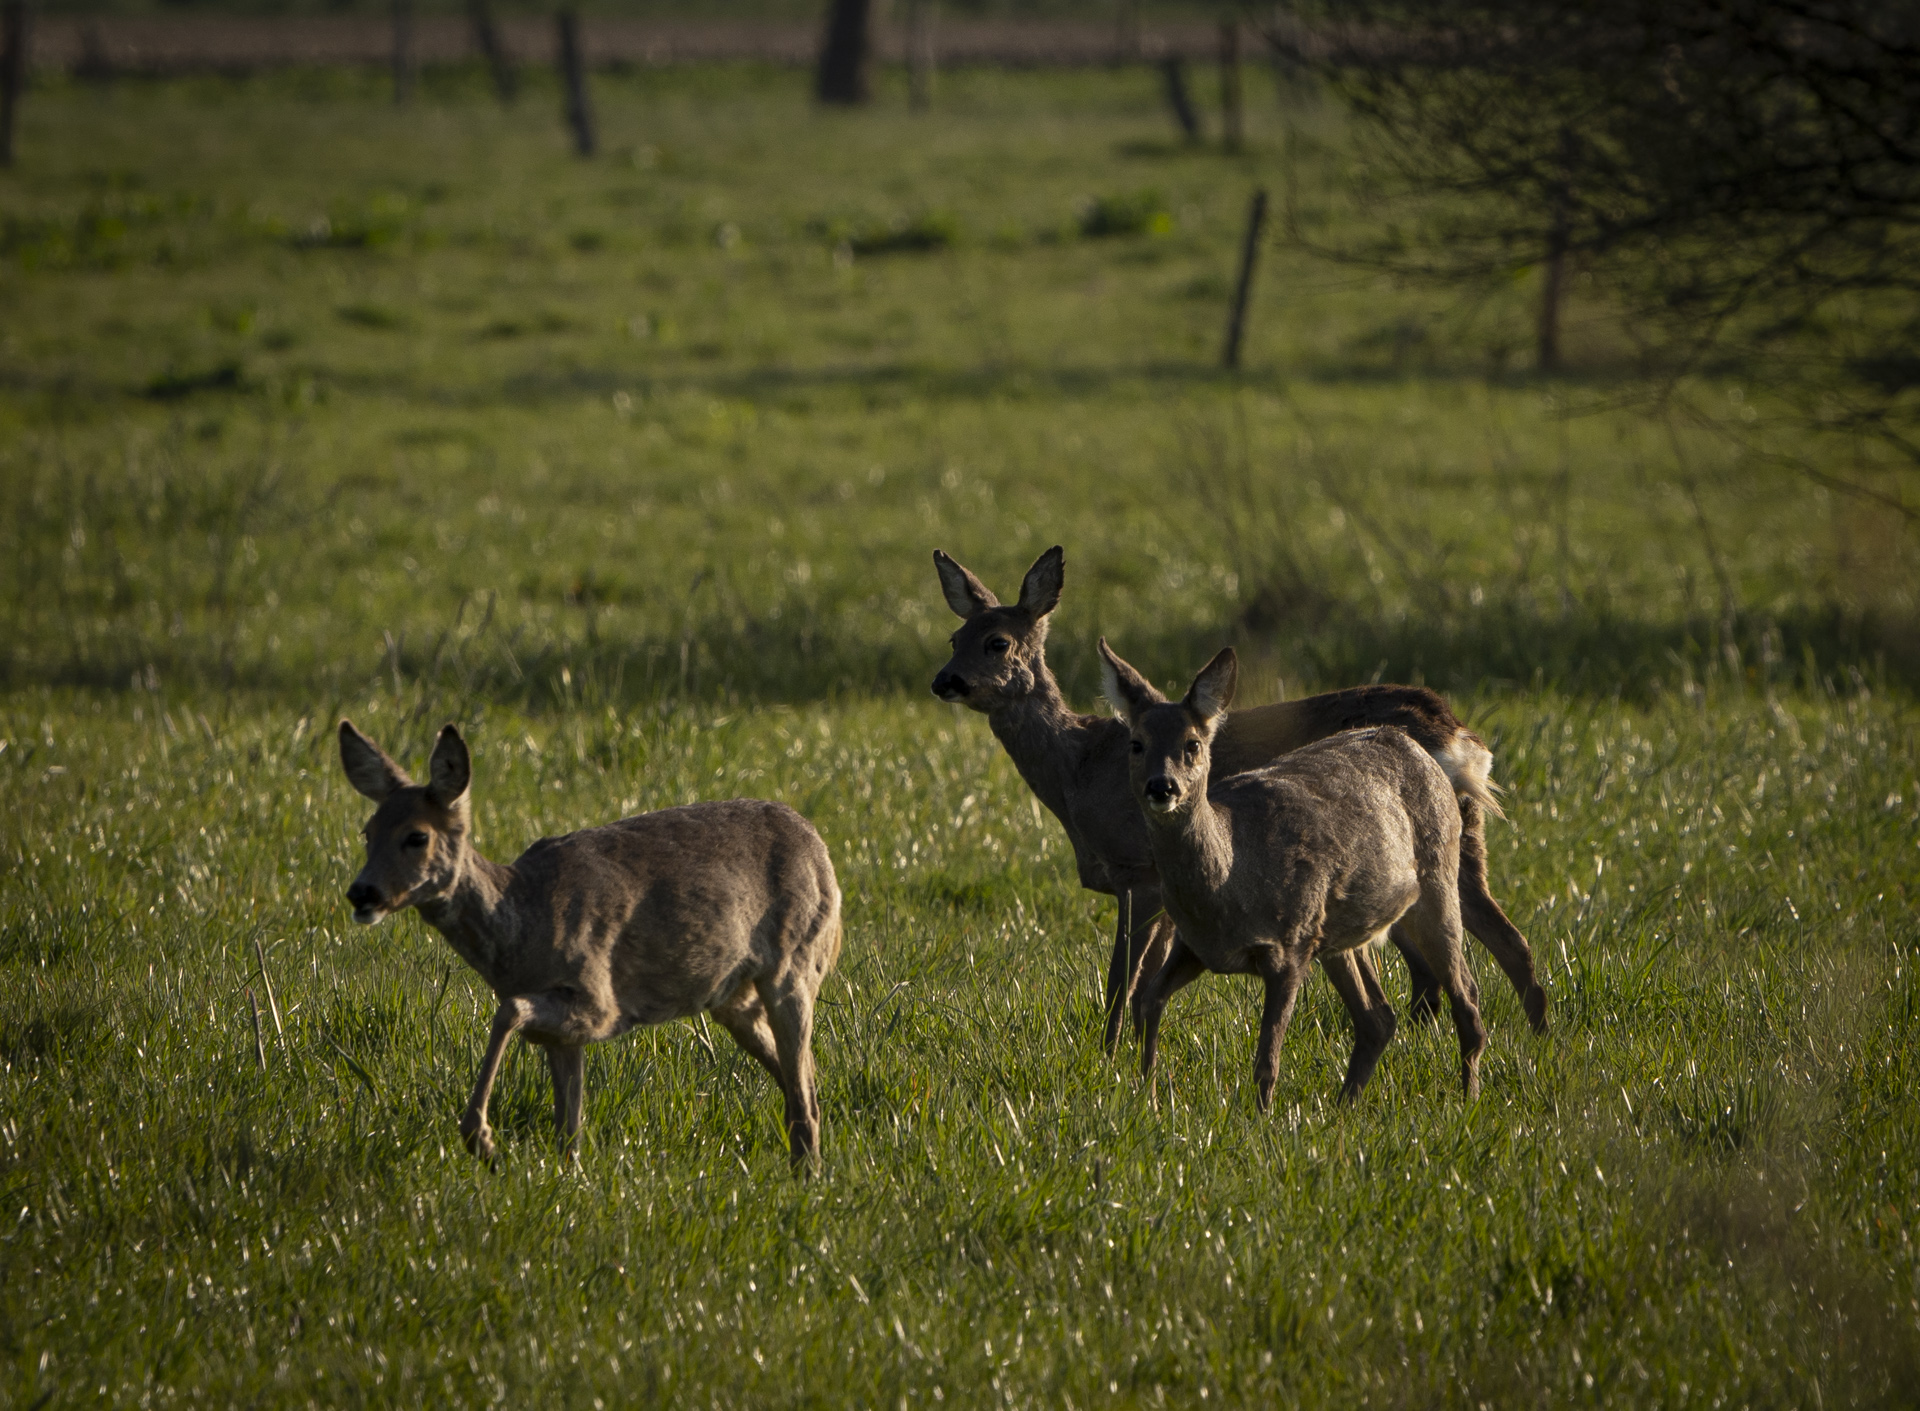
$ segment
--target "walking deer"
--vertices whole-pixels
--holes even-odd
[[[1055,545],[1029,568],[1016,603],[1004,606],[972,573],[939,549],[933,554],[946,603],[964,621],[951,640],[953,656],[931,683],[936,696],[987,715],[990,727],[1035,795],[1059,819],[1072,845],[1082,887],[1117,897],[1119,910],[1106,988],[1108,1050],[1116,1045],[1127,1000],[1172,944],[1172,926],[1165,917],[1146,830],[1127,788],[1127,728],[1115,718],[1071,712],[1044,658],[1048,623],[1064,584],[1064,550]],[[1338,691],[1236,711],[1221,727],[1211,747],[1215,780],[1269,763],[1288,752],[1350,728],[1398,725],[1441,766],[1455,787],[1461,816],[1460,909],[1466,929],[1491,951],[1517,992],[1536,1033],[1548,1028],[1548,997],[1536,979],[1531,948],[1488,889],[1484,814],[1499,811],[1489,777],[1492,755],[1435,692],[1419,687],[1380,685]],[[1396,932],[1390,937],[1407,962],[1413,983],[1413,1015],[1436,1017],[1442,988],[1412,943]]]
[[[460,1128],[470,1151],[493,1156],[488,1101],[508,1043],[515,1034],[545,1049],[553,1084],[555,1122],[562,1149],[572,1150],[583,1121],[584,1045],[615,1037],[631,1028],[709,1012],[781,1086],[792,1165],[804,1171],[818,1162],[819,1110],[811,1047],[814,997],[840,951],[840,892],[826,847],[808,821],[781,803],[747,799],[689,804],[534,842],[511,866],[490,862],[471,845],[470,754],[455,726],[444,726],[431,753],[428,783],[418,786],[377,746],[345,719],[338,730],[343,767],[352,786],[378,806],[365,828],[367,863],[346,893],[356,922],[368,925],[413,906],[499,997],[487,1049]]]
[[[1264,767],[1209,783],[1212,745],[1236,690],[1237,659],[1227,647],[1203,668],[1182,701],[1170,702],[1100,640],[1104,692],[1126,718],[1131,789],[1147,829],[1166,908],[1179,928],[1170,953],[1142,998],[1143,1077],[1153,1076],[1160,1020],[1170,996],[1204,972],[1258,975],[1266,990],[1255,1068],[1259,1107],[1269,1109],[1278,1074],[1278,1053],[1308,966],[1319,959],[1351,1012],[1357,1034],[1341,1097],[1357,1098],[1392,1032],[1365,950],[1397,924],[1437,978],[1448,999],[1460,1046],[1462,1087],[1470,1098],[1478,1092],[1477,1064],[1487,1038],[1462,954],[1458,877],[1461,818],[1452,780],[1403,730],[1388,725],[1344,732],[1299,749]],[[1482,781],[1472,786],[1483,809],[1493,802]]]

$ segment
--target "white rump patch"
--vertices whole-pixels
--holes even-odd
[[[1500,787],[1489,777],[1493,756],[1482,741],[1464,729],[1457,732],[1449,742],[1433,755],[1448,777],[1458,796],[1474,801],[1493,816],[1505,817],[1496,797]]]

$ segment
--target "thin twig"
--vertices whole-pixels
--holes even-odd
[[[246,988],[246,995],[250,1008],[257,1061],[262,1072],[266,1071],[267,1064],[264,1049],[263,1036],[259,1006],[251,986]]]
[[[284,1030],[268,968],[263,944],[257,934],[254,940],[263,986],[267,999],[269,1012],[272,1018],[277,1038],[284,1044]]]

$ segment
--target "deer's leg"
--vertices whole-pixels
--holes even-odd
[[[1470,1098],[1478,1095],[1479,1086],[1477,1064],[1487,1036],[1465,961],[1457,884],[1450,878],[1427,876],[1421,879],[1421,896],[1401,920],[1446,989],[1461,1051],[1461,1073],[1464,1092]]]
[[[1442,986],[1412,940],[1397,925],[1389,930],[1389,940],[1405,961],[1408,970],[1411,992],[1408,1014],[1410,1021],[1423,1024],[1437,1022],[1441,1009]]]
[[[531,1003],[517,997],[503,1001],[497,1009],[491,1027],[489,1041],[469,1103],[458,1126],[470,1152],[485,1159],[490,1159],[495,1151],[487,1116],[491,1090],[503,1060],[507,1045],[513,1034],[531,1019]]]
[[[1303,965],[1283,955],[1262,972],[1266,993],[1256,1054],[1255,1076],[1259,1110],[1264,1113],[1270,1110],[1278,1075],[1280,1048],[1294,1009],[1301,984]]]
[[[1155,1064],[1160,1020],[1167,1003],[1173,994],[1205,973],[1205,967],[1194,952],[1176,934],[1168,959],[1149,982],[1142,1006],[1142,1078],[1151,1081]]]
[[[1458,889],[1463,926],[1492,953],[1516,990],[1532,1028],[1540,1035],[1549,1031],[1548,996],[1537,980],[1532,953],[1525,936],[1516,928],[1491,893],[1488,885],[1484,811],[1478,803],[1463,799],[1460,804],[1462,819]]]
[[[1133,897],[1130,889],[1122,888],[1117,893],[1117,919],[1106,984],[1105,1000],[1106,1022],[1104,1046],[1110,1056],[1116,1048],[1127,991],[1133,966],[1131,948]]]
[[[1354,1028],[1354,1044],[1341,1095],[1342,1102],[1356,1101],[1396,1030],[1395,1018],[1364,948],[1321,954],[1321,964],[1349,1011]]]
[[[741,1049],[763,1066],[784,1090],[784,1082],[773,1031],[758,992],[752,981],[747,981],[730,997],[712,1009],[713,1016],[731,1035]]]
[[[813,996],[797,986],[778,988],[762,985],[760,991],[775,1042],[785,1104],[785,1123],[789,1136],[790,1162],[795,1174],[808,1174],[819,1165],[819,1109],[811,1047]]]
[[[1163,910],[1150,916],[1144,925],[1145,939],[1141,944],[1136,983],[1132,989],[1131,1008],[1134,1028],[1137,1036],[1141,1031],[1143,996],[1151,979],[1165,966],[1178,933],[1176,925]]]
[[[497,1007],[487,1048],[469,1105],[461,1119],[460,1129],[470,1151],[483,1157],[492,1157],[494,1150],[487,1114],[491,1093],[509,1041],[515,1032],[527,1028],[544,1046],[574,1049],[611,1033],[618,1013],[597,1002],[596,997],[576,990],[558,990],[508,997]]]
[[[558,1143],[563,1154],[577,1154],[577,1139],[583,1124],[584,1092],[584,1049],[577,1047],[548,1046],[546,1054],[554,1091],[554,1113]]]

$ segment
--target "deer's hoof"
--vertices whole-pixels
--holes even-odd
[[[490,1128],[481,1120],[463,1118],[461,1122],[461,1133],[468,1152],[484,1160],[491,1160],[497,1153]]]
[[[1544,1035],[1548,1033],[1550,1025],[1548,1016],[1549,1004],[1548,997],[1543,988],[1536,984],[1529,991],[1524,1000],[1524,1008],[1533,1031],[1538,1035]]]

